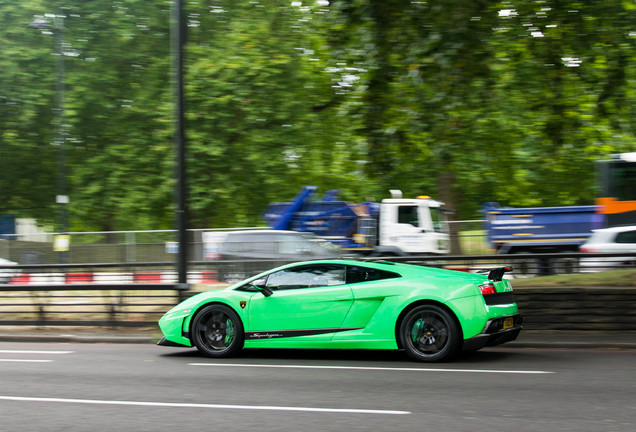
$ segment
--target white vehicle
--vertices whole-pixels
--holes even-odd
[[[448,229],[442,203],[427,197],[421,197],[414,199],[403,199],[400,191],[391,191],[394,197],[382,200],[380,210],[379,227],[379,244],[376,248],[380,254],[395,251],[396,255],[409,254],[444,254],[449,252],[450,243]]]
[[[17,274],[13,268],[4,268],[7,267],[13,267],[17,266],[17,263],[9,260],[0,258],[0,284],[5,284],[9,282],[11,278]]]
[[[587,253],[627,253],[632,256],[598,257],[581,258],[580,262],[580,272],[596,272],[621,268],[636,266],[636,226],[620,226],[610,228],[595,230],[592,235],[580,248],[580,252]]]
[[[443,203],[426,196],[408,199],[403,197],[400,190],[391,190],[392,197],[378,202],[372,199],[363,203],[350,203],[337,198],[339,191],[329,191],[322,198],[310,199],[317,189],[315,186],[305,186],[292,201],[271,203],[262,217],[273,230],[287,230],[312,233],[337,245],[344,253],[370,255],[436,255],[448,253],[450,245],[448,225]]]

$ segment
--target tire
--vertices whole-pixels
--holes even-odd
[[[191,335],[192,341],[201,354],[207,357],[218,358],[234,356],[242,350],[244,343],[244,330],[242,322],[236,312],[227,306],[219,304],[212,304],[205,307],[197,313],[193,320],[191,327]]]
[[[450,360],[456,355],[460,347],[461,339],[459,326],[449,312],[439,306],[431,305],[422,305],[416,307],[407,313],[401,323],[399,333],[401,345],[412,360],[423,362],[437,362]]]
[[[544,272],[544,263],[542,259],[536,258],[514,258],[512,261],[512,265],[514,269],[512,274],[513,274],[515,278],[529,278],[542,275]]]
[[[571,257],[567,258],[557,258],[552,260],[550,264],[551,269],[553,274],[559,275],[560,274],[574,274],[579,273],[579,260],[576,258]]]

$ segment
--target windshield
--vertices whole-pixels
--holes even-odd
[[[447,227],[446,221],[446,217],[445,213],[443,209],[439,207],[430,207],[430,211],[433,228],[435,232],[446,233]]]

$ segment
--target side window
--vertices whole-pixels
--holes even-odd
[[[266,233],[262,234],[229,234],[225,242],[224,249],[229,252],[247,252],[270,253],[274,251],[273,239],[272,235]]]
[[[405,224],[409,224],[415,226],[419,226],[418,210],[418,206],[398,206],[398,223]]]
[[[636,231],[625,231],[627,232],[622,232],[617,234],[616,239],[616,243],[622,243],[620,244],[631,243],[636,243]]]
[[[316,264],[290,268],[273,273],[268,276],[266,286],[272,290],[297,289],[340,285],[345,284],[345,270],[344,266],[336,265],[320,265]]]
[[[277,236],[276,240],[277,246],[277,251],[282,254],[294,254],[305,253],[309,251],[310,246],[307,242],[302,236],[288,235],[282,236]]]
[[[347,283],[351,284],[364,282],[381,280],[386,279],[397,278],[402,277],[397,273],[388,271],[365,267],[359,266],[350,266],[347,271]]]
[[[272,236],[268,234],[255,234],[257,235],[246,236],[246,239],[249,243],[245,245],[245,250],[268,254],[273,252],[274,248]]]

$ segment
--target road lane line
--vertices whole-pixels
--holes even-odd
[[[271,406],[231,405],[229,404],[207,404],[185,403],[134,401],[101,400],[79,399],[29,397],[7,396],[0,395],[0,400],[23,402],[58,403],[77,404],[102,405],[136,406],[153,407],[184,408],[223,409],[243,410],[274,411],[316,412],[321,413],[360,414],[399,415],[412,414],[408,411],[386,410],[360,409],[327,408],[307,407]]]
[[[30,359],[0,359],[0,362],[13,362],[32,363],[44,363],[53,362],[52,360],[48,360]]]
[[[460,369],[426,368],[404,368],[382,367],[371,367],[339,366],[301,365],[282,365],[260,364],[246,364],[214,363],[189,363],[188,366],[197,366],[234,367],[257,368],[272,368],[295,369],[319,369],[342,370],[357,370],[380,371],[420,372],[439,372],[462,373],[480,373],[503,374],[550,374],[555,373],[550,371],[528,370],[498,370],[476,369]]]
[[[26,350],[0,350],[0,353],[5,354],[51,354],[55,355],[60,354],[71,354],[76,352],[74,351],[46,351]]]

